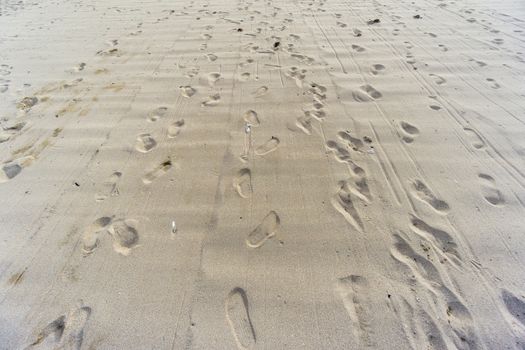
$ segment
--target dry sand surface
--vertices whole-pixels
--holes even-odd
[[[2,0],[0,10],[0,349],[525,349],[525,3],[521,0],[378,0],[258,0],[130,1]]]

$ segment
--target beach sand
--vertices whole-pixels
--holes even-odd
[[[0,1],[0,349],[525,349],[525,4],[519,0],[457,1],[420,0],[350,1],[333,0],[267,1],[19,1]]]

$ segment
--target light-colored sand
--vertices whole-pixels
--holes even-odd
[[[6,1],[0,1],[0,349],[498,349],[525,349],[525,5],[521,0],[249,1]]]

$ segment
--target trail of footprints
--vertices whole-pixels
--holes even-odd
[[[407,336],[416,347],[422,344],[435,349],[447,348],[451,341],[457,348],[465,348],[465,343],[474,348],[478,341],[470,312],[448,280],[446,268],[447,262],[461,268],[463,261],[461,252],[452,235],[445,230],[430,225],[414,215],[409,215],[409,234],[401,231],[393,233],[391,257],[412,273],[408,283],[426,294],[426,304],[437,303],[437,308],[426,309],[404,297],[393,300],[394,310],[402,321]],[[348,130],[341,130],[337,135],[338,141],[327,140],[326,147],[338,161],[348,167],[349,177],[339,182],[331,204],[357,232],[366,232],[359,210],[359,203],[370,203],[373,199],[368,184],[367,172],[353,160],[367,154],[371,140],[358,138]],[[127,256],[139,245],[138,221],[105,216],[94,220],[84,231],[82,237],[82,251],[86,256],[110,242],[115,253]],[[375,345],[368,295],[369,285],[366,276],[350,275],[336,280],[335,287],[353,324],[352,330],[361,347],[370,347]],[[80,306],[66,315],[61,316],[42,329],[28,348],[43,346],[48,343],[54,347],[80,349],[82,345],[83,331],[91,312],[91,308]],[[238,349],[249,349],[255,347],[257,339],[250,315],[249,302],[245,289],[237,287],[228,292],[225,302],[225,316]],[[325,104],[327,89],[323,86],[306,80],[308,70],[293,66],[284,73],[301,89],[312,96],[311,106],[296,118],[293,130],[298,130],[307,135],[314,134],[316,122],[320,124],[326,119]],[[254,250],[260,249],[278,233],[281,219],[275,210],[270,210],[246,237],[246,246]],[[249,127],[248,151],[260,157],[268,156],[279,148],[281,141],[276,135],[264,140],[256,138],[258,146],[252,148],[251,139],[254,128],[263,124],[264,118],[251,108],[242,115],[242,119]],[[435,195],[423,181],[415,179],[409,186],[411,195],[422,203],[431,207],[437,214],[446,215],[450,208],[446,202]],[[242,200],[250,200],[254,195],[251,169],[245,165],[233,174],[233,189]],[[293,44],[282,44],[282,38],[275,37],[273,47],[267,49],[252,45],[247,49],[259,55],[287,49],[290,57],[303,64],[310,65],[316,63],[313,58],[293,51]],[[525,326],[525,299],[504,289],[501,294],[506,308],[516,321]],[[504,199],[493,178],[485,174],[478,174],[483,196],[491,205],[504,205]],[[100,186],[95,198],[99,202],[119,195],[119,183],[123,173],[115,171]],[[167,173],[174,166],[169,158],[158,164],[152,164],[144,173],[141,181],[148,186]],[[351,91],[352,100],[359,103],[377,101],[384,95],[370,84],[364,84]],[[135,142],[135,150],[144,154],[156,151],[158,144],[150,131],[138,135]],[[399,125],[402,142],[412,144],[420,134],[418,127],[402,120]],[[0,182],[8,181],[20,173],[22,166],[16,163],[3,164],[0,174]],[[145,118],[152,124],[168,118],[168,108],[161,106],[151,111]],[[177,138],[185,126],[185,119],[180,119],[171,123],[166,129],[168,140]],[[201,101],[201,107],[212,107],[220,104],[221,96],[216,91]],[[474,149],[484,148],[484,141],[474,130],[465,128],[464,132],[471,137]],[[212,72],[204,77],[209,88],[214,89],[223,79],[220,73]],[[180,95],[189,101],[200,91],[189,85],[179,86]],[[118,56],[122,54],[116,40],[110,43],[110,48],[99,52],[100,56]],[[253,99],[262,99],[271,92],[267,86],[261,86],[251,93]],[[19,102],[20,110],[29,111],[39,100],[35,98],[27,98]],[[8,141],[17,130],[3,127],[0,143]],[[177,66],[185,71],[189,79],[199,74],[199,67]],[[386,67],[381,64],[373,64],[370,68],[370,75],[384,74]],[[210,33],[201,33],[202,50],[206,50],[213,37]],[[250,73],[242,71],[237,79],[242,83],[251,79]],[[211,52],[202,57],[212,63],[220,58]],[[445,84],[446,80],[438,75],[430,74],[437,85]],[[351,48],[358,53],[366,51],[364,47],[352,43]],[[0,93],[6,91],[8,87],[4,80],[0,80]],[[354,28],[352,32],[355,37],[363,36],[362,30]],[[413,242],[418,239],[424,253],[420,253]],[[289,40],[300,41],[299,36],[290,33]],[[492,79],[486,79],[495,89],[500,86]],[[346,28],[347,24],[337,21],[336,26]],[[433,322],[445,318],[449,324]],[[0,75],[7,71],[7,67],[1,66]],[[431,105],[432,110],[440,110],[439,106]],[[436,256],[440,266],[433,263]]]

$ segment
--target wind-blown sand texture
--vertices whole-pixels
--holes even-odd
[[[424,0],[344,1],[340,0],[178,1],[18,1],[0,1],[0,349],[525,349],[525,5],[519,0]]]

